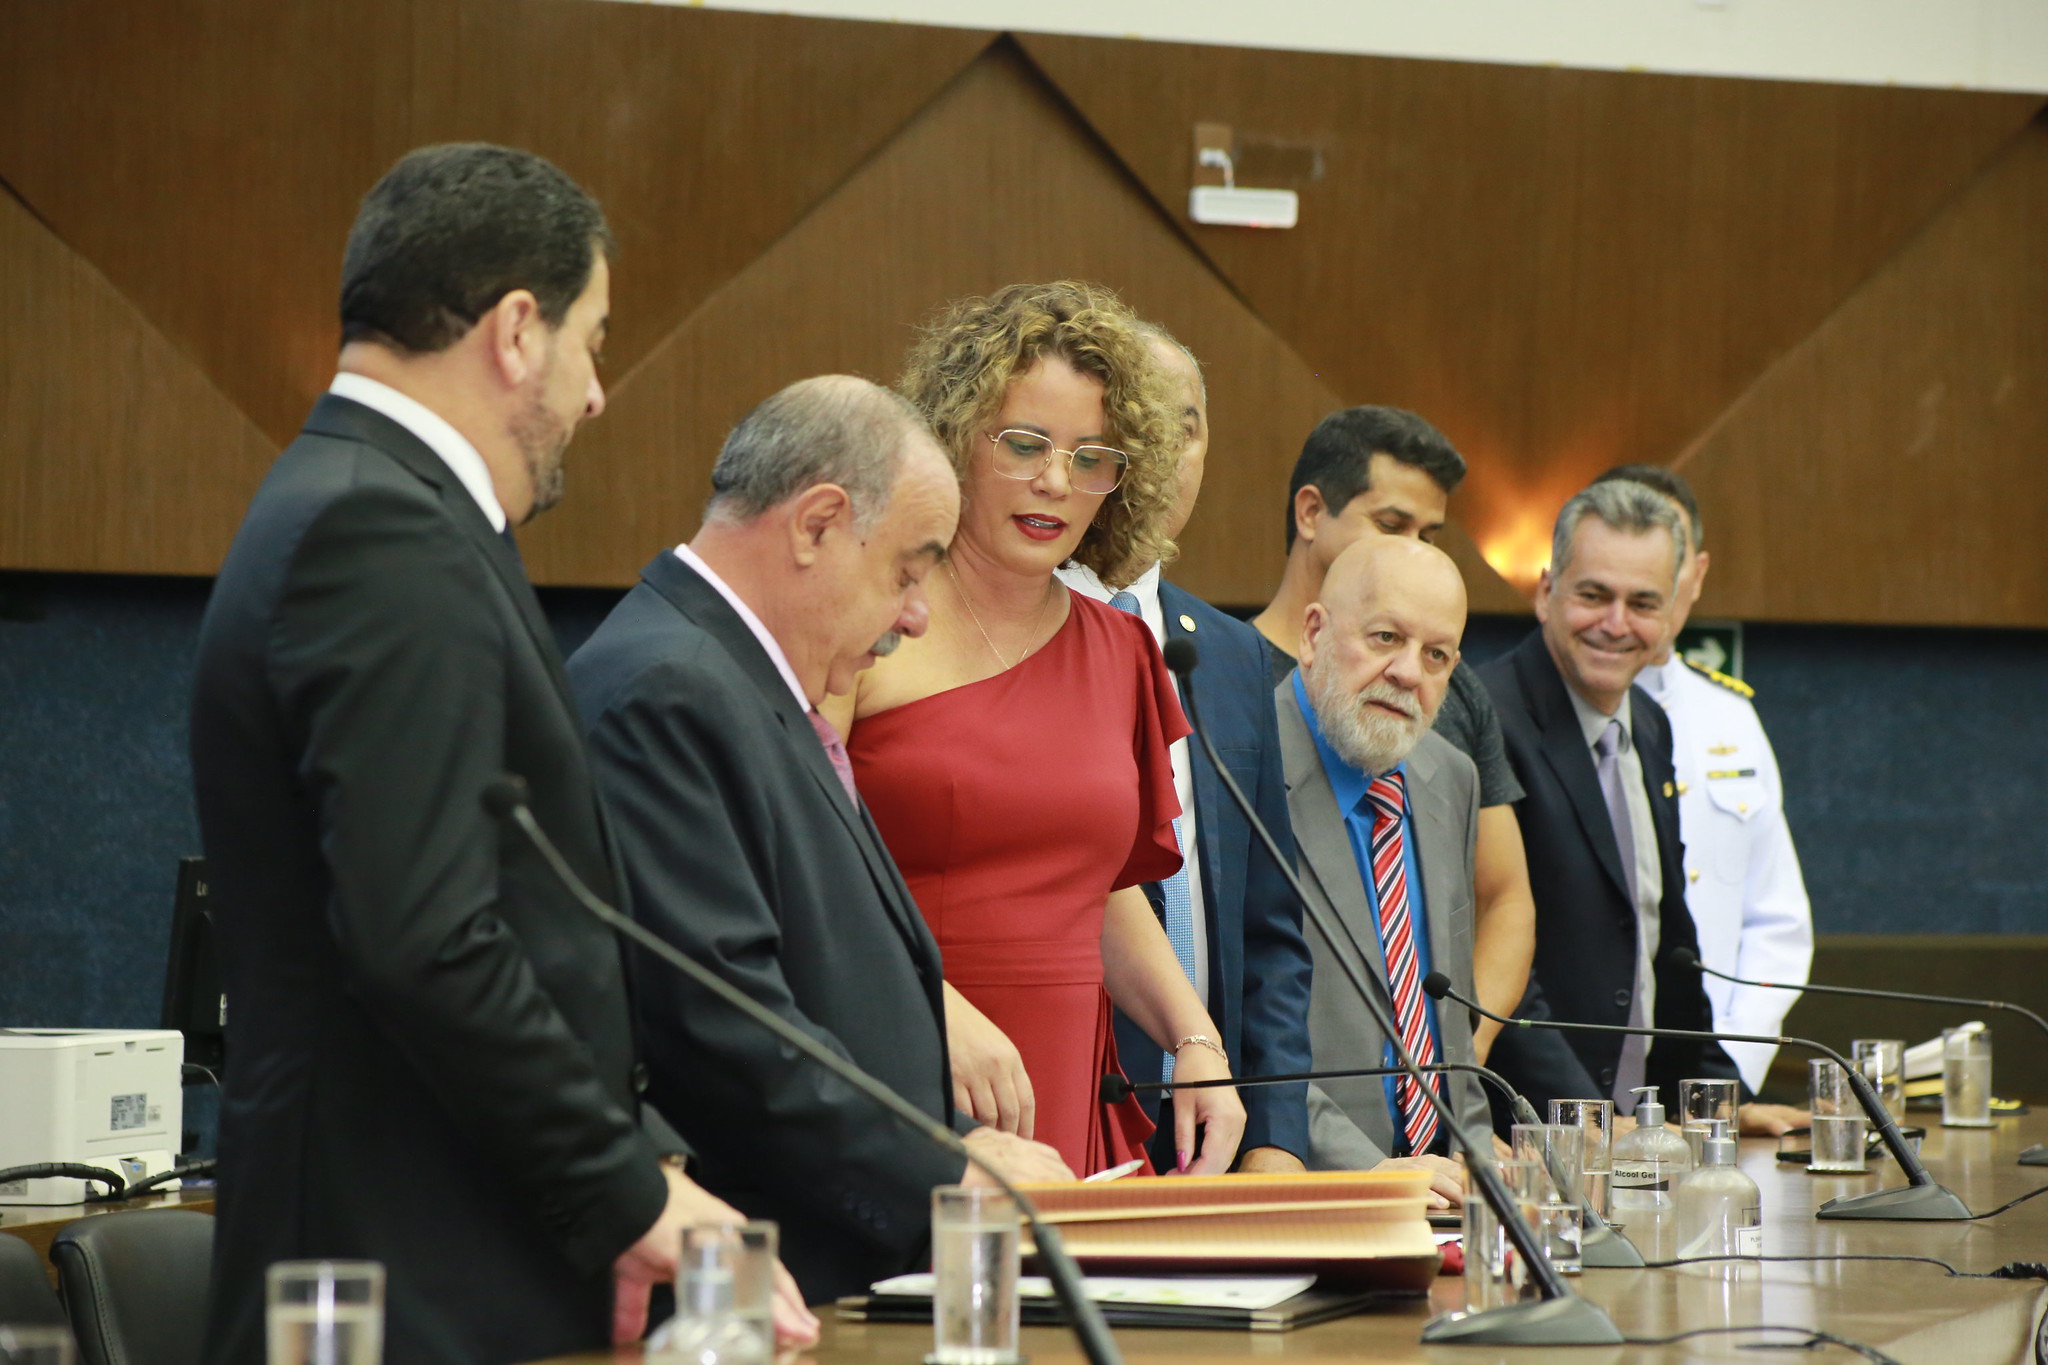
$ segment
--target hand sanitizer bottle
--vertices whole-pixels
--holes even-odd
[[[1655,1087],[1645,1086],[1634,1090],[1639,1097],[1634,1113],[1637,1127],[1613,1141],[1610,1182],[1611,1223],[1623,1230],[1647,1261],[1672,1260],[1676,1249],[1676,1185],[1691,1169],[1691,1150],[1683,1137],[1665,1127],[1665,1112]]]
[[[1702,1165],[1680,1181],[1677,1192],[1678,1258],[1685,1259],[1709,1257],[1754,1257],[1762,1255],[1761,1204],[1758,1186],[1735,1166],[1737,1145],[1724,1120],[1713,1120],[1704,1143]]]

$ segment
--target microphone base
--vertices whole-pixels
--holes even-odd
[[[1880,1190],[1860,1195],[1840,1197],[1829,1201],[1816,1209],[1815,1218],[1825,1220],[1934,1221],[1969,1221],[1974,1216],[1957,1195],[1938,1183]]]
[[[1581,1252],[1583,1265],[1588,1268],[1640,1268],[1646,1264],[1638,1248],[1620,1231],[1609,1224],[1590,1231],[1585,1234]]]
[[[2019,1153],[2018,1164],[2025,1166],[2048,1166],[2048,1144],[2036,1144]]]
[[[1601,1307],[1575,1295],[1555,1299],[1518,1303],[1476,1312],[1463,1312],[1439,1316],[1426,1324],[1420,1337],[1424,1344],[1503,1345],[1619,1345],[1625,1338]]]

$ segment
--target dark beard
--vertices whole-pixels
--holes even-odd
[[[512,419],[511,431],[528,474],[533,498],[528,521],[558,504],[564,493],[564,457],[571,431],[536,399]]]

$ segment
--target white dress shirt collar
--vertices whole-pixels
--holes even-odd
[[[1567,693],[1571,700],[1588,747],[1596,746],[1610,721],[1619,721],[1622,728],[1622,742],[1625,750],[1630,744],[1632,732],[1632,710],[1630,694],[1624,693],[1620,704],[1611,716],[1600,712],[1567,685]]]
[[[496,532],[504,532],[508,520],[497,497],[488,466],[470,441],[446,420],[416,400],[376,380],[354,373],[341,371],[332,381],[329,392],[366,406],[398,423],[432,449],[471,495]]]
[[[676,557],[700,576],[719,593],[741,618],[773,663],[795,697],[800,709],[808,714],[813,708],[778,642],[755,613],[721,577],[687,544],[680,544],[673,550]]]
[[[1125,589],[1114,590],[1107,586],[1091,568],[1071,562],[1057,570],[1056,575],[1064,584],[1083,595],[1105,603],[1110,602],[1116,591],[1128,592],[1138,600],[1139,614],[1151,629],[1157,643],[1164,644],[1164,618],[1160,595],[1162,575],[1161,566],[1156,563]]]

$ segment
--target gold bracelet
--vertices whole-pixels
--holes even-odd
[[[1198,1034],[1182,1037],[1172,1050],[1176,1058],[1182,1048],[1191,1043],[1203,1046],[1215,1053],[1225,1062],[1226,1068],[1229,1064],[1229,1059],[1226,1051],[1215,1039],[1207,1035]]]

